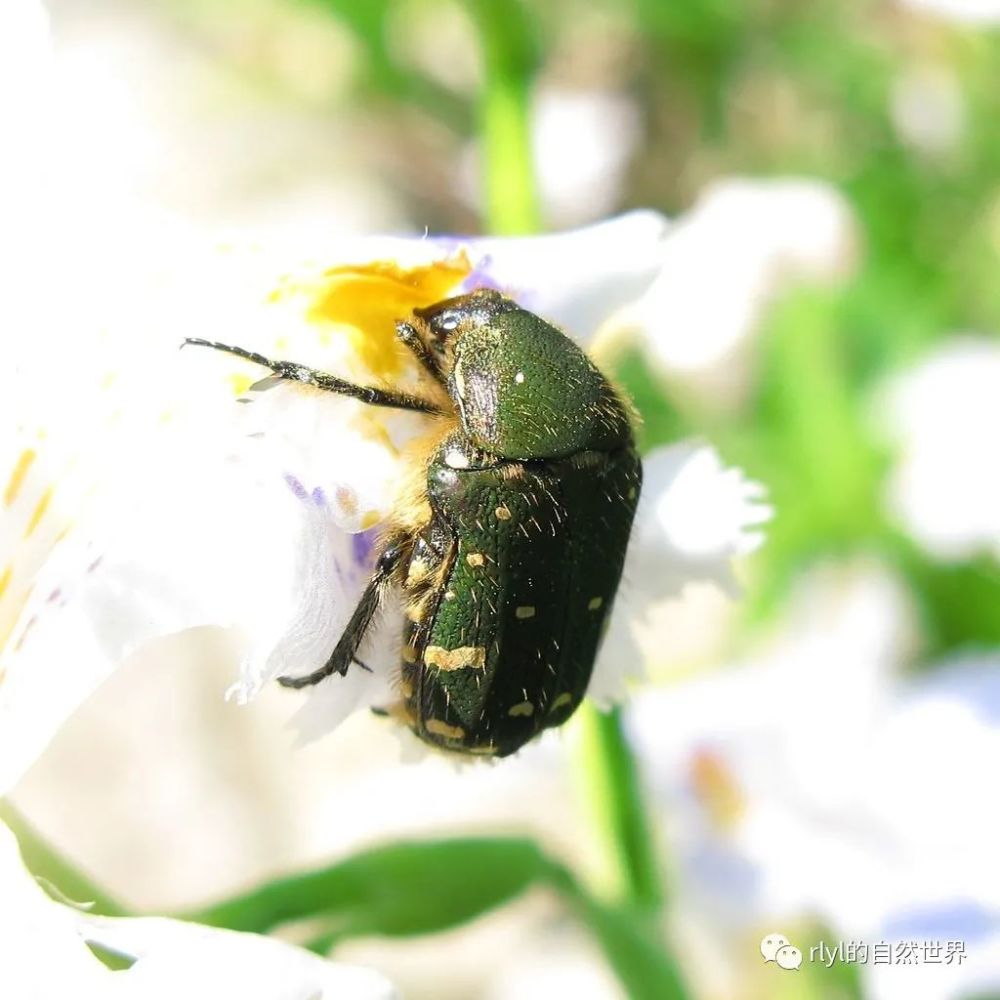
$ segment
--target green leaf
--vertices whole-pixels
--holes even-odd
[[[217,926],[261,932],[288,922],[317,917],[329,918],[335,938],[365,934],[396,936],[430,933],[462,924],[516,897],[531,884],[549,878],[553,865],[530,840],[511,838],[462,838],[393,844],[359,853],[337,864],[313,872],[280,879],[194,915],[191,919]]]
[[[185,918],[242,931],[264,932],[295,920],[320,919],[324,928],[309,946],[323,953],[344,937],[364,935],[405,936],[444,930],[464,923],[512,899],[532,885],[547,885],[558,892],[593,934],[630,996],[639,1000],[683,1000],[687,997],[676,964],[660,937],[650,913],[609,907],[586,892],[564,866],[546,856],[534,842],[518,838],[458,838],[393,844],[369,850],[317,871],[281,879]]]
[[[608,906],[576,889],[570,896],[578,915],[593,933],[600,944],[610,965],[625,988],[630,1000],[686,1000],[689,995],[685,988],[676,962],[660,938],[654,922],[650,920],[647,913]]]

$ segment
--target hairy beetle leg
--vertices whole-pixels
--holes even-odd
[[[278,682],[283,686],[296,689],[314,685],[335,673],[345,676],[352,661],[366,669],[371,670],[357,659],[356,653],[381,603],[386,588],[409,553],[410,541],[407,536],[401,535],[390,539],[382,550],[372,575],[341,637],[326,664],[310,674],[300,677],[279,677]]]
[[[369,386],[359,386],[331,374],[289,361],[273,360],[253,351],[200,338],[185,338],[184,345],[204,346],[234,355],[270,369],[279,379],[296,382],[357,399],[367,404],[441,415],[444,411],[434,402],[406,393]]]

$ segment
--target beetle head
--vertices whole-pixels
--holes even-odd
[[[421,321],[422,335],[427,347],[441,357],[448,358],[452,353],[455,343],[463,334],[476,327],[488,325],[500,314],[518,309],[517,304],[493,289],[480,289],[470,293],[446,299],[427,307],[414,309],[414,315]]]

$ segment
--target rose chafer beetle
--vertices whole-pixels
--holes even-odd
[[[274,376],[357,398],[368,404],[420,411],[434,418],[439,428],[422,460],[417,481],[403,490],[381,540],[373,574],[326,664],[306,676],[279,678],[284,686],[300,688],[348,671],[389,587],[401,588],[407,616],[402,645],[398,704],[388,709],[424,741],[447,751],[494,756],[510,755],[545,728],[561,725],[573,714],[586,692],[600,640],[618,586],[641,484],[641,470],[627,404],[581,349],[558,329],[494,290],[480,290],[434,304],[397,323],[398,337],[413,353],[426,377],[426,392],[415,394],[358,385],[307,367],[201,339],[186,341],[228,352],[269,368]]]

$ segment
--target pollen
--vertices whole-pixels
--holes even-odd
[[[524,620],[525,619],[529,619],[534,617],[536,613],[536,608],[533,606],[518,606],[515,611],[516,618]]]
[[[499,505],[494,512],[495,516],[498,520],[505,521],[509,521],[512,517],[511,511],[504,505]]]
[[[450,467],[456,469],[465,469],[469,468],[470,462],[468,456],[459,450],[455,449],[450,449],[445,456],[445,463]]]
[[[596,596],[591,598],[587,606],[589,611],[595,611],[600,609],[603,604],[603,597],[600,596]]]
[[[413,584],[418,583],[426,579],[430,571],[430,565],[423,559],[417,558],[411,562],[407,572],[406,580],[408,584]]]
[[[290,303],[302,307],[303,318],[321,334],[346,337],[354,353],[373,374],[383,379],[400,375],[407,358],[396,337],[395,321],[411,313],[414,308],[428,306],[448,296],[473,270],[466,254],[459,254],[415,267],[405,267],[394,261],[380,261],[330,268],[320,273],[287,279],[270,297],[273,303]]]
[[[424,725],[427,732],[447,739],[460,740],[465,737],[465,730],[461,727],[450,725],[438,719],[429,718],[425,721]]]
[[[483,566],[486,561],[482,553],[469,553],[466,557],[466,561],[469,566],[474,568]]]
[[[417,658],[417,648],[409,643],[402,648],[402,659],[407,663],[415,663]]]
[[[485,647],[479,646],[464,646],[449,650],[439,646],[428,646],[424,654],[424,663],[429,666],[437,666],[440,670],[449,671],[469,667],[481,669],[485,666]]]
[[[534,713],[534,706],[532,702],[528,701],[524,701],[514,705],[509,709],[507,714],[512,717],[520,717],[518,716],[529,717]]]

